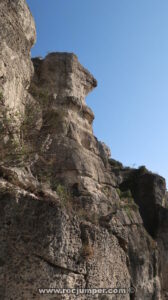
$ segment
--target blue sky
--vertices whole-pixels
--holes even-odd
[[[32,51],[32,56],[45,56],[48,52],[57,51],[74,52],[78,57],[80,61],[95,77],[98,81],[98,86],[87,98],[87,103],[95,113],[94,132],[98,139],[105,142],[111,149],[112,157],[129,166],[137,166],[144,165],[151,170],[162,175],[168,180],[168,140],[167,136],[168,124],[168,0],[56,0],[26,0],[36,21],[37,33],[37,42]]]

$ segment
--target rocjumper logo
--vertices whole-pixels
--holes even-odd
[[[73,294],[77,296],[79,295],[86,294],[96,295],[97,294],[132,294],[136,291],[134,287],[129,287],[131,288],[102,288],[84,289],[80,288],[76,289],[64,288],[44,288],[46,289],[41,288],[41,290],[39,287],[39,293],[42,294]]]

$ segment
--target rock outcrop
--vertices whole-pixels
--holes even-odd
[[[1,113],[0,118],[0,133],[1,137],[0,154],[0,159],[7,159],[9,162],[9,158],[15,150],[12,146],[18,142],[20,131],[21,115],[24,113],[25,105],[28,96],[27,91],[33,71],[33,66],[30,57],[30,50],[36,39],[36,34],[34,21],[30,12],[24,0],[16,0],[14,1],[10,0],[2,1],[0,3],[0,109]]]
[[[0,89],[3,94],[6,105],[7,104],[14,109],[18,108],[20,109],[25,100],[26,96],[26,89],[28,88],[31,76],[33,71],[32,64],[30,58],[30,50],[35,41],[35,26],[34,21],[26,4],[23,0],[8,0],[0,2],[0,20],[1,18],[0,27],[0,50],[1,48],[0,57]]]
[[[165,180],[160,176],[149,172],[144,166],[137,169],[127,168],[112,158],[108,147],[94,137],[92,126],[94,115],[85,102],[85,97],[98,84],[94,78],[79,62],[76,56],[70,53],[50,53],[45,59],[39,58],[33,59],[34,73],[30,83],[33,68],[30,59],[30,49],[35,39],[34,23],[24,0],[10,1],[2,0],[0,4],[1,12],[0,24],[2,50],[0,56],[1,71],[0,81],[2,104],[4,109],[0,115],[2,144],[6,143],[10,152],[11,144],[13,153],[12,160],[5,154],[0,156],[0,271],[0,299],[16,299],[20,300],[39,299],[76,299],[78,295],[72,294],[44,293],[38,289],[57,288],[89,289],[102,288],[126,288],[128,293],[103,293],[94,295],[81,293],[78,298],[82,300],[89,299],[108,299],[165,300],[168,296],[168,206]],[[15,117],[18,121],[11,127],[11,108],[20,114]],[[9,134],[12,128],[18,128],[17,135]],[[3,145],[2,150],[6,150]]]

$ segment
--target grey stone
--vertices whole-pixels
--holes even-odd
[[[151,173],[144,167],[133,169],[126,167],[112,158],[109,148],[94,136],[92,126],[94,114],[86,104],[85,97],[97,84],[96,80],[79,62],[75,54],[69,53],[51,53],[44,58],[35,58],[32,65],[30,58],[30,49],[35,40],[35,25],[25,0],[9,1],[2,0],[0,4],[0,31],[1,35],[0,72],[0,88],[4,111],[10,109],[22,113],[29,125],[22,131],[19,118],[10,129],[16,130],[17,141],[29,149],[22,157],[22,164],[8,160],[6,154],[0,156],[0,299],[8,300],[15,299],[21,300],[38,299],[62,299],[69,300],[76,299],[76,295],[40,294],[38,288],[135,288],[135,294],[91,295],[80,295],[78,299],[104,299],[165,300],[168,292],[168,255],[168,209],[165,181],[161,176]],[[0,132],[2,144],[0,149],[3,154],[4,145],[12,145],[13,135]],[[0,122],[5,117],[1,109]]]

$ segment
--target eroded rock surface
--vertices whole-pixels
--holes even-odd
[[[0,56],[1,71],[0,85],[3,96],[3,104],[5,108],[9,106],[23,111],[24,119],[21,123],[14,123],[20,128],[17,137],[19,143],[19,150],[13,152],[14,158],[9,161],[0,155],[0,299],[16,299],[20,300],[39,299],[76,299],[77,295],[39,294],[39,288],[133,288],[135,293],[120,294],[80,295],[79,300],[98,299],[165,300],[168,296],[167,272],[168,262],[168,228],[167,197],[165,181],[161,176],[151,173],[144,167],[137,169],[127,168],[112,158],[108,147],[94,137],[92,126],[94,114],[86,104],[85,97],[98,84],[94,78],[79,62],[73,53],[50,53],[45,59],[39,58],[33,59],[34,75],[30,83],[30,78],[33,70],[29,55],[30,50],[35,38],[34,22],[24,0],[6,1],[0,2],[0,25],[2,50]],[[12,139],[9,130],[4,135],[4,129],[0,134],[7,139]],[[1,113],[1,121],[5,117]],[[29,95],[27,90],[30,84]]]
[[[33,71],[32,64],[30,58],[30,50],[35,41],[35,26],[34,21],[28,8],[24,0],[14,0],[16,1],[8,0],[0,2],[0,50],[0,88],[6,103],[11,107],[15,109],[19,107],[20,108],[25,99],[26,95],[26,88],[28,88],[31,76]]]

